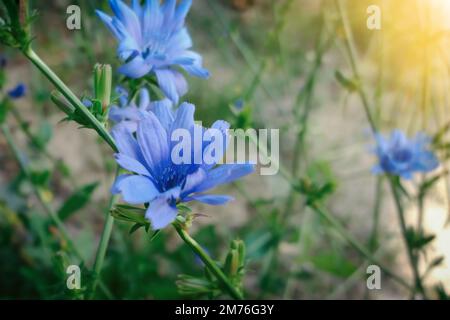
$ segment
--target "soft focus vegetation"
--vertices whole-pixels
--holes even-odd
[[[227,267],[227,257],[245,243],[245,265],[235,279],[242,280],[244,296],[249,299],[371,299],[446,298],[450,287],[450,235],[449,228],[450,184],[447,165],[450,154],[449,73],[450,6],[447,0],[195,0],[187,19],[195,50],[203,56],[203,65],[212,73],[209,80],[188,77],[189,92],[181,99],[197,105],[196,118],[209,127],[216,119],[225,119],[234,128],[280,128],[280,172],[274,176],[262,176],[257,173],[219,189],[237,198],[231,204],[219,207],[194,204],[191,211],[198,213],[189,232],[207,253]],[[110,190],[116,169],[112,151],[94,130],[83,129],[75,122],[61,121],[65,116],[52,102],[51,93],[54,88],[17,48],[0,46],[0,53],[8,62],[0,71],[0,122],[3,128],[0,137],[0,299],[81,299],[86,298],[161,299],[230,297],[227,292],[216,289],[204,294],[191,288],[196,285],[207,286],[212,276],[199,259],[180,239],[172,227],[155,234],[142,228],[130,233],[133,224],[116,220],[95,294],[89,292],[90,285],[97,280],[93,267],[105,220],[109,212]],[[30,1],[29,6],[36,14],[30,26],[33,49],[80,98],[93,95],[93,68],[96,63],[112,64],[114,85],[124,80],[117,72],[116,42],[95,13],[95,9],[110,12],[107,1]],[[374,131],[388,136],[393,129],[400,129],[410,137],[421,131],[430,137],[432,151],[439,157],[440,167],[429,173],[418,173],[409,181],[390,174],[374,175],[371,168],[376,164]],[[69,4],[79,4],[82,15],[82,29],[70,31],[66,27],[66,9]],[[67,266],[81,263],[82,290],[67,290]],[[368,290],[366,267],[372,264],[381,265],[382,271],[381,290]],[[382,9],[381,30],[369,30],[366,25],[368,6],[376,4]],[[26,84],[25,97],[9,100],[7,92],[19,83]]]

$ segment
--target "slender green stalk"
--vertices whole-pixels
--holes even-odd
[[[58,90],[71,104],[80,114],[84,116],[86,120],[90,123],[93,129],[96,130],[100,137],[106,141],[114,151],[117,151],[117,147],[112,137],[106,129],[84,105],[79,99],[52,70],[33,50],[30,46],[22,52],[46,77],[49,81],[53,83]]]
[[[110,212],[111,209],[117,201],[118,197],[117,195],[112,195],[109,204],[108,209],[106,213],[105,222],[99,244],[97,251],[93,269],[94,275],[94,279],[91,290],[90,297],[91,299],[95,294],[96,289],[99,282],[101,272],[106,253],[110,240],[114,224],[114,219]],[[118,166],[116,172],[116,178],[120,170]]]
[[[68,232],[64,225],[58,216],[44,199],[44,197],[41,190],[32,183],[31,184],[34,192],[37,198],[46,212],[53,222],[57,227],[64,239],[68,244],[75,254],[80,260],[84,260],[81,253],[72,241]],[[12,151],[15,158],[18,163],[20,168],[24,174],[27,180],[31,181],[30,174],[27,166],[23,160],[19,151],[14,142],[10,131],[8,126],[4,123],[1,127],[2,131],[4,135],[8,145]]]
[[[303,101],[303,113],[297,116],[300,127],[297,133],[296,140],[294,146],[293,158],[291,171],[294,178],[297,178],[300,170],[300,159],[303,151],[306,133],[308,128],[307,125],[312,106],[312,98],[316,82],[317,75],[322,65],[323,56],[330,45],[334,37],[330,37],[325,41],[323,41],[325,31],[325,27],[323,26],[318,40],[316,46],[316,55],[313,67],[309,74],[305,84],[298,93],[294,107],[294,113],[298,114]],[[286,206],[280,219],[285,220],[287,215],[291,212],[295,201],[295,190],[291,190],[291,191],[286,202]]]
[[[341,0],[336,0],[336,5],[338,9],[341,21],[344,29],[345,35],[345,46],[350,63],[354,79],[358,85],[357,86],[357,91],[361,99],[364,109],[367,118],[373,132],[377,132],[376,128],[376,124],[374,119],[371,113],[367,96],[362,86],[361,81],[361,77],[358,70],[357,66],[357,62],[356,52],[354,44],[353,37],[351,30],[350,25],[344,11],[343,6]]]
[[[382,271],[388,276],[397,282],[401,285],[410,290],[413,288],[409,285],[406,281],[383,265],[380,261],[374,257],[372,253],[366,248],[356,239],[350,234],[345,229],[337,219],[335,218],[317,203],[313,203],[309,206],[324,219],[329,222],[338,233],[356,250],[369,261],[379,266]]]
[[[192,238],[184,228],[179,225],[175,223],[174,226],[177,232],[183,241],[191,248],[193,252],[197,254],[203,262],[209,269],[217,278],[228,292],[230,296],[237,300],[242,300],[243,298],[242,293],[238,289],[234,287],[230,281],[220,268],[216,264],[196,241]]]
[[[371,235],[369,239],[369,249],[373,252],[375,251],[378,244],[379,231],[380,215],[381,208],[383,195],[383,176],[377,177],[375,195],[375,200],[373,214],[372,228]]]
[[[354,48],[353,38],[350,26],[344,12],[341,0],[335,0],[344,29],[346,37],[345,42],[346,49],[350,62],[354,79],[358,82],[357,92],[361,98],[367,119],[374,134],[377,132],[376,124],[371,114],[367,97],[365,92],[361,84],[361,79],[356,62],[356,52]],[[400,196],[394,181],[390,178],[391,189],[395,200],[403,236],[406,243],[409,260],[412,268],[415,281],[415,285],[411,289],[413,294],[417,288],[425,299],[427,298],[421,280],[418,268],[418,259],[415,257],[411,247],[410,247],[406,237],[407,233],[406,225],[403,208],[400,200]]]
[[[414,280],[415,284],[412,290],[413,296],[416,289],[422,294],[425,299],[427,299],[426,293],[424,289],[420,275],[418,264],[418,260],[411,247],[407,237],[407,232],[408,232],[405,219],[404,212],[399,192],[398,188],[393,179],[391,177],[390,183],[396,206],[401,228],[402,233],[405,244],[407,251],[410,264],[413,272]]]

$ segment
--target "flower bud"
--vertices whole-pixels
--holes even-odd
[[[226,258],[225,263],[224,270],[227,275],[227,276],[232,277],[236,276],[238,272],[239,268],[239,255],[237,250],[235,249],[230,249],[230,250]]]
[[[99,100],[102,106],[102,110],[105,111],[109,107],[111,98],[112,76],[112,70],[110,65],[95,64],[94,73],[94,89],[95,99]]]

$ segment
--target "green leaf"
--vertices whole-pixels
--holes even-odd
[[[434,258],[429,265],[428,269],[434,268],[440,265],[444,262],[445,258],[444,256],[440,256],[435,258]]]
[[[111,210],[111,214],[115,219],[128,222],[132,222],[141,224],[146,225],[144,226],[149,225],[149,221],[145,218],[145,214],[146,210],[143,208],[136,207],[128,205],[120,204],[118,204]]]
[[[426,246],[430,243],[435,239],[435,235],[427,235],[423,233],[418,233],[412,228],[408,228],[406,232],[406,238],[409,246],[413,249],[421,249]]]
[[[311,262],[313,263],[316,268],[334,275],[338,277],[346,278],[353,274],[357,269],[355,265],[340,254],[335,252],[329,251],[331,252],[323,252],[318,255],[311,258]]]
[[[49,170],[45,170],[41,171],[32,171],[30,174],[30,179],[33,184],[37,186],[45,186],[48,184],[51,175]]]
[[[63,204],[58,211],[58,216],[63,220],[69,218],[72,214],[81,209],[89,202],[94,191],[98,185],[98,183],[93,183],[84,186],[74,192]]]
[[[155,231],[154,231],[150,238],[150,242],[152,241],[160,234],[161,230],[157,230]]]
[[[357,91],[359,88],[358,82],[352,79],[349,79],[340,72],[341,71],[336,70],[335,73],[335,77],[340,84],[349,91],[352,92]]]
[[[140,223],[135,223],[132,227],[129,232],[130,236],[132,234],[142,227],[146,226],[145,225]]]
[[[425,197],[427,193],[434,185],[436,183],[440,180],[439,179],[447,174],[447,172],[442,173],[444,174],[439,174],[427,179],[420,185],[419,190],[419,198],[421,199]]]
[[[179,212],[187,213],[191,213],[192,211],[192,209],[186,205],[181,203],[179,203],[178,205],[177,203],[177,208]]]
[[[438,296],[439,300],[450,300],[450,297],[447,293],[444,286],[441,284],[437,285],[436,285],[434,289]]]

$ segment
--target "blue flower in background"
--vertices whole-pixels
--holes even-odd
[[[8,96],[12,99],[18,99],[26,95],[26,88],[25,84],[21,83],[20,82],[17,86],[7,92]]]
[[[112,105],[109,112],[109,119],[117,124],[120,124],[127,127],[132,132],[136,132],[138,123],[148,111],[151,111],[155,108],[163,107],[172,110],[172,104],[170,100],[166,99],[158,101],[151,101],[148,90],[144,88],[141,89],[138,95],[139,98],[137,102],[133,101],[129,102],[129,94],[123,87],[116,88],[116,93],[119,94],[119,101],[118,105]]]
[[[200,55],[190,50],[193,44],[190,36],[185,26],[185,19],[193,0],[182,0],[177,7],[176,0],[167,0],[161,5],[158,0],[146,0],[142,6],[138,0],[133,0],[130,8],[121,0],[109,0],[110,5],[115,16],[111,17],[100,11],[96,11],[98,15],[119,41],[118,57],[126,63],[119,68],[119,72],[131,78],[140,78],[150,73],[155,75],[160,88],[168,98],[177,104],[180,96],[184,95],[188,89],[187,83],[179,68],[191,75],[203,78],[209,77],[209,72],[202,67],[202,59]]]
[[[422,133],[418,133],[413,139],[409,139],[401,130],[394,130],[391,134],[390,138],[386,138],[379,134],[376,135],[377,146],[375,150],[379,163],[373,169],[374,174],[386,173],[402,177],[410,180],[414,172],[428,172],[438,168],[439,162],[434,154],[430,149],[430,141],[429,137]]]
[[[218,166],[213,163],[206,164],[201,162],[183,163],[175,164],[171,157],[174,145],[171,139],[173,132],[178,129],[184,129],[190,132],[200,129],[205,135],[210,130],[195,124],[194,119],[195,106],[183,102],[174,115],[169,109],[162,105],[158,105],[151,111],[147,113],[143,119],[138,122],[136,136],[124,126],[119,124],[111,131],[120,151],[115,156],[117,163],[123,168],[135,174],[125,174],[118,177],[111,190],[113,194],[121,194],[124,200],[131,204],[137,204],[150,203],[145,216],[151,223],[152,228],[156,230],[163,228],[175,220],[177,213],[176,203],[181,202],[197,201],[212,205],[219,205],[224,204],[233,198],[226,195],[216,195],[204,194],[204,192],[213,188],[233,181],[253,172],[253,165],[247,164],[225,164]],[[228,123],[224,121],[217,121],[211,126],[223,135],[224,144],[228,143],[227,135]],[[203,154],[212,142],[205,142],[203,138],[200,144],[193,143],[191,149],[191,156],[199,153]],[[222,151],[225,152],[226,144]]]

